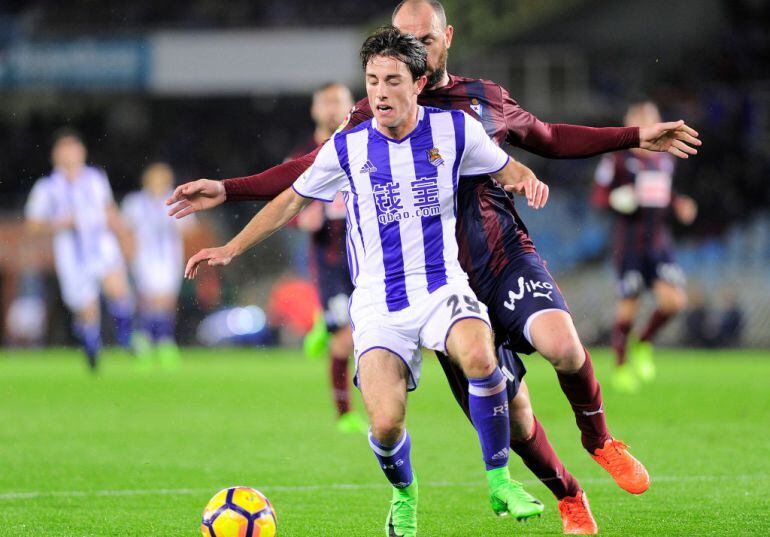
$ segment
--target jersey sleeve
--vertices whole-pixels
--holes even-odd
[[[503,115],[507,131],[506,140],[510,144],[547,158],[581,158],[639,146],[639,127],[591,127],[578,125],[545,123],[519,105],[504,88],[500,87]]]
[[[460,176],[472,176],[496,173],[506,166],[510,158],[508,154],[493,142],[486,133],[481,123],[462,111],[465,121],[465,149],[462,156],[459,170]]]
[[[30,193],[25,206],[25,218],[29,220],[46,221],[52,220],[53,208],[51,205],[51,199],[50,194],[43,180],[38,180],[34,185]]]
[[[296,193],[303,197],[315,199],[326,202],[331,202],[347,181],[347,176],[339,162],[333,137],[322,146],[312,166],[301,175],[294,183],[292,187]]]

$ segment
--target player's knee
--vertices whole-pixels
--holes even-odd
[[[494,353],[490,346],[480,343],[476,343],[463,350],[458,357],[461,366],[466,376],[470,378],[482,378],[491,375],[494,371],[497,365]]]
[[[371,416],[371,429],[372,435],[381,445],[393,445],[400,439],[403,432],[403,422],[400,420],[391,416],[380,415],[382,416]]]
[[[685,309],[687,305],[687,298],[685,293],[681,289],[676,289],[665,294],[659,302],[658,308],[671,315],[675,315]]]
[[[579,339],[575,333],[553,337],[543,349],[538,349],[539,352],[550,361],[556,370],[563,373],[570,373],[578,370],[583,364],[585,360],[585,351]]]

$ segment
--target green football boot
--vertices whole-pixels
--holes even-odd
[[[178,368],[181,362],[180,352],[178,347],[174,341],[170,340],[157,343],[156,351],[160,364],[165,370],[174,370]]]
[[[344,414],[337,419],[337,430],[343,433],[358,433],[367,434],[369,427],[368,422],[358,414],[352,411]]]
[[[153,360],[154,350],[151,341],[144,332],[136,331],[132,334],[131,341],[131,345],[134,353],[137,359],[137,369],[141,371],[148,371],[152,369],[153,365]]]
[[[522,520],[541,515],[545,506],[538,500],[525,491],[521,483],[511,479],[508,466],[487,471],[487,480],[489,485],[491,506],[496,515],[501,516],[511,515],[518,520]]]
[[[628,352],[630,361],[639,379],[645,382],[649,382],[653,381],[656,375],[656,369],[654,361],[654,348],[651,342],[637,340],[630,343]]]
[[[417,533],[417,515],[418,485],[416,475],[414,475],[412,483],[405,488],[399,488],[393,487],[393,492],[390,509],[387,517],[385,529],[386,533],[386,537],[415,537]]]
[[[613,389],[618,393],[629,394],[636,393],[639,389],[639,382],[633,369],[631,363],[626,363],[617,367],[612,374],[611,383]]]
[[[303,341],[303,350],[306,357],[313,361],[319,360],[325,356],[327,352],[330,337],[323,314],[316,315],[316,318],[313,327],[306,335]]]

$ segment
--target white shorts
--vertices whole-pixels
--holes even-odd
[[[408,390],[415,390],[419,382],[422,363],[421,347],[446,353],[446,340],[452,326],[461,319],[476,318],[490,324],[486,306],[477,299],[475,294],[466,283],[450,283],[435,291],[422,301],[398,312],[388,312],[384,305],[372,301],[369,292],[361,289],[356,289],[352,296],[350,313],[353,330],[354,351],[356,368],[354,382],[358,387],[358,367],[361,356],[370,350],[379,348],[387,350],[396,355],[403,361],[409,371]]]
[[[134,278],[137,290],[141,297],[166,296],[177,296],[182,283],[183,275],[183,268],[177,265],[170,266],[167,264],[162,265],[158,264],[153,265],[134,263],[132,266],[132,274]]]
[[[80,262],[74,251],[68,248],[55,248],[55,267],[63,301],[69,310],[76,313],[98,301],[101,289],[102,281],[106,275],[118,270],[123,271],[125,267],[121,251],[116,239],[111,235],[106,235],[101,240],[99,254],[88,258],[85,263]]]

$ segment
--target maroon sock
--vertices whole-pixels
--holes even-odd
[[[650,318],[640,337],[640,341],[650,341],[657,333],[673,316],[671,313],[664,312],[659,309],[655,309]]]
[[[616,361],[617,365],[623,365],[626,360],[626,351],[628,338],[632,327],[632,323],[624,321],[616,321],[613,327],[611,339],[611,343],[616,355]]]
[[[331,356],[331,376],[334,399],[339,417],[350,411],[350,389],[348,379],[348,357],[337,357]]]
[[[585,363],[577,372],[570,374],[557,373],[562,390],[571,404],[575,417],[577,425],[581,432],[581,438],[584,448],[592,453],[597,449],[603,447],[604,443],[610,438],[605,419],[600,385],[595,376],[589,352],[584,347],[585,355]]]
[[[577,481],[566,469],[551,445],[544,430],[538,420],[534,417],[534,425],[532,433],[528,439],[521,442],[511,441],[511,448],[521,458],[524,463],[543,484],[548,487],[559,501],[568,496],[574,496],[581,490]]]

